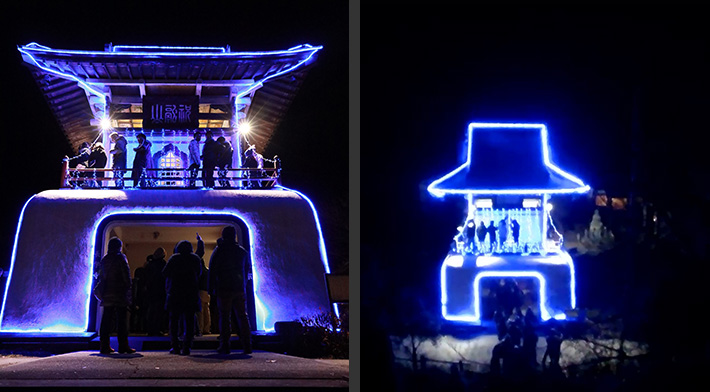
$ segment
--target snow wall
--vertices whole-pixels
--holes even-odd
[[[252,267],[257,330],[272,330],[276,321],[291,321],[329,310],[330,306],[323,273],[330,272],[317,214],[310,201],[297,191],[280,188],[267,190],[52,190],[39,193],[28,200],[19,218],[9,275],[0,317],[0,332],[85,332],[89,330],[91,295],[93,265],[102,257],[103,230],[111,219],[130,215],[146,221],[172,215],[185,219],[203,220],[213,218],[243,222],[247,229]]]

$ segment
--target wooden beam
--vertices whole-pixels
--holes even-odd
[[[223,95],[202,95],[200,98],[200,104],[226,105],[230,104],[229,96]],[[132,95],[113,95],[111,102],[117,104],[142,104],[142,96]],[[246,102],[242,103],[240,100],[239,105],[247,105],[251,102]]]
[[[145,84],[150,85],[183,86],[197,86],[198,84],[204,86],[224,86],[247,87],[253,85],[254,83],[253,79],[227,80],[202,80],[200,81],[184,79],[178,80],[151,79],[152,80],[121,80],[105,79],[87,78],[86,83],[103,84],[109,86],[140,86]]]
[[[231,114],[227,113],[198,113],[198,120],[216,120],[227,121],[231,120]],[[143,113],[113,113],[111,117],[114,120],[136,120],[143,119]]]

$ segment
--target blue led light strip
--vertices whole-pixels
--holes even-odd
[[[97,231],[104,220],[117,215],[194,215],[199,216],[210,215],[230,217],[239,219],[246,225],[249,233],[250,253],[253,264],[256,265],[255,246],[253,223],[245,217],[236,212],[213,211],[208,209],[193,210],[180,208],[164,209],[150,209],[146,210],[121,207],[100,216],[92,229],[89,242],[90,271],[93,271],[93,265],[95,256]],[[85,310],[85,325],[81,327],[59,327],[62,329],[25,330],[16,330],[11,331],[2,329],[2,324],[9,285],[11,280],[15,262],[20,230],[23,222],[25,209],[36,195],[32,195],[23,207],[18,222],[13,249],[9,274],[6,284],[2,307],[0,311],[0,331],[7,332],[82,332],[88,329],[92,281],[92,276],[90,272],[83,291],[86,297]],[[307,202],[312,210],[314,217],[318,234],[319,248],[325,272],[330,273],[329,264],[322,231],[317,212],[314,205],[310,199],[300,192],[279,185],[278,188],[295,193]],[[270,312],[258,296],[259,280],[259,273],[254,266],[253,273],[254,295],[257,319],[261,321],[260,328],[267,331],[273,330],[273,328],[266,328],[266,323]],[[334,303],[334,311],[339,317],[339,307]]]
[[[590,187],[586,185],[578,178],[562,170],[551,162],[549,158],[549,150],[547,132],[547,127],[543,124],[513,123],[470,123],[468,127],[468,149],[466,162],[442,177],[430,183],[427,189],[429,193],[436,197],[442,197],[448,194],[457,194],[461,195],[482,194],[521,195],[556,194],[583,193],[589,191]],[[472,141],[473,131],[477,128],[531,129],[537,129],[541,132],[543,152],[542,157],[543,163],[551,170],[568,180],[580,186],[566,189],[454,189],[438,188],[439,184],[455,175],[461,171],[469,167],[472,161]]]
[[[315,53],[324,47],[305,44],[293,47],[286,50],[266,51],[257,51],[227,52],[225,48],[213,47],[188,47],[166,46],[134,46],[122,45],[114,46],[114,48],[157,49],[166,49],[160,52],[142,51],[95,51],[75,50],[53,49],[34,42],[21,47],[21,51],[26,51],[43,52],[55,54],[81,55],[98,56],[134,56],[138,55],[153,56],[184,57],[200,57],[204,56],[235,57],[266,56],[275,55],[294,54],[304,52],[311,52]],[[166,51],[170,49],[179,50],[191,50],[200,49],[220,50],[221,48],[222,52],[174,52]]]
[[[4,316],[5,306],[7,302],[7,297],[9,286],[11,281],[14,268],[16,253],[18,244],[19,236],[20,229],[23,221],[25,211],[30,202],[38,195],[35,194],[28,199],[25,203],[21,211],[18,221],[12,253],[9,273],[6,279],[6,285],[2,304],[2,308],[0,311],[0,331],[2,331],[2,321],[4,320]]]
[[[541,307],[540,312],[543,319],[546,320],[552,317],[550,312],[544,305],[546,302],[546,294],[547,282],[541,272],[527,270],[509,271],[492,271],[488,270],[479,272],[474,280],[474,314],[470,315],[452,315],[448,314],[447,307],[448,299],[446,273],[447,268],[463,268],[464,260],[461,255],[450,255],[442,264],[440,271],[440,279],[442,314],[445,320],[468,322],[475,323],[480,322],[480,303],[481,303],[479,283],[480,279],[486,277],[532,277],[537,278],[540,282],[540,291],[539,295]],[[574,264],[570,255],[563,251],[553,254],[562,258],[562,263],[555,262],[553,258],[539,257],[536,261],[545,264],[555,265],[556,264],[567,264],[570,274],[570,279],[569,283],[570,291],[570,304],[572,309],[576,308],[576,280]],[[480,256],[476,259],[477,267],[485,267],[504,262],[504,257],[484,256]],[[559,319],[565,315],[555,315],[554,318]],[[481,259],[481,265],[478,265],[478,259]]]
[[[319,237],[319,247],[324,267],[327,274],[331,273],[325,245],[324,239],[320,222],[317,211],[314,205],[310,199],[302,193],[298,191],[291,189],[285,187],[281,185],[276,185],[275,188],[280,188],[284,190],[290,191],[295,193],[307,201],[311,208],[313,213]],[[338,304],[334,303],[333,305],[336,316],[340,318],[339,308]]]
[[[36,43],[32,43],[18,49],[20,52],[28,56],[37,67],[49,73],[55,74],[59,77],[76,81],[85,90],[99,97],[103,100],[105,107],[106,101],[106,96],[102,91],[102,84],[95,84],[89,83],[71,74],[63,72],[41,65],[30,51],[39,52],[46,52],[60,54],[101,55],[129,55],[133,56],[137,55],[154,56],[204,56],[209,55],[232,56],[238,57],[247,56],[262,56],[288,54],[293,54],[303,52],[311,52],[307,57],[290,67],[273,74],[253,83],[248,87],[237,94],[237,99],[247,95],[262,87],[266,81],[280,76],[292,71],[306,63],[323,47],[321,46],[314,47],[307,44],[297,46],[284,51],[254,52],[249,52],[197,53],[155,52],[107,52],[64,50],[55,50]],[[157,47],[143,47],[146,48],[155,48],[176,49],[179,47]]]
[[[49,73],[55,74],[59,77],[76,81],[82,88],[99,97],[103,99],[105,104],[106,96],[102,91],[97,89],[99,85],[90,84],[79,78],[73,75],[49,68],[40,64],[33,55],[23,48],[17,48],[20,52],[27,55],[37,67]]]

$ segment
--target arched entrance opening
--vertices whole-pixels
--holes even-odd
[[[99,223],[96,231],[94,261],[96,263],[105,255],[109,239],[115,236],[121,239],[124,245],[123,251],[126,255],[130,266],[132,280],[136,270],[144,265],[148,256],[153,254],[157,248],[163,248],[166,254],[165,258],[166,262],[174,252],[176,244],[183,240],[191,241],[194,250],[197,246],[197,233],[205,243],[205,253],[203,257],[205,264],[209,269],[209,261],[224,227],[230,224],[236,228],[238,242],[248,251],[251,247],[249,230],[244,221],[235,216],[219,214],[122,213],[108,216]],[[254,292],[251,252],[247,252],[248,256],[247,264],[247,305],[252,330],[257,326]],[[101,307],[92,295],[90,306],[88,331],[99,331]],[[136,320],[140,313],[134,310],[129,316],[130,321],[129,334],[144,333],[140,324]],[[210,305],[213,330],[217,327],[216,301],[212,300]]]

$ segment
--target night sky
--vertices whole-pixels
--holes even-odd
[[[62,157],[75,155],[20,56],[16,46],[35,42],[57,49],[104,50],[104,44],[196,46],[230,46],[232,51],[281,50],[305,43],[324,46],[282,121],[275,131],[269,147],[262,152],[267,159],[279,154],[283,163],[282,183],[309,196],[318,209],[331,264],[346,265],[348,258],[348,205],[349,201],[348,164],[348,3],[344,1],[260,2],[178,3],[174,2],[87,2],[69,7],[56,2],[39,5],[22,2],[4,3],[0,8],[4,81],[2,113],[4,124],[0,169],[5,183],[0,234],[0,267],[8,269],[17,220],[24,202],[35,193],[59,187]]]

